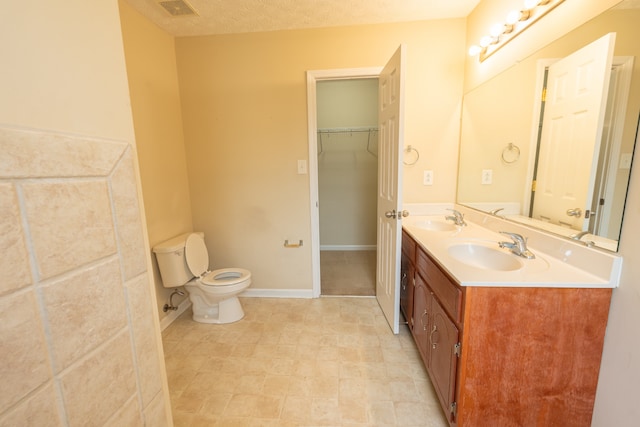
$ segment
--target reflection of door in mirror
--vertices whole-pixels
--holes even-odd
[[[594,155],[600,152],[601,141],[615,38],[615,34],[611,33],[549,66],[545,107],[542,126],[532,214],[533,218],[578,230],[588,230],[596,177],[597,162],[593,162]]]
[[[591,216],[589,229],[593,234],[613,240],[617,240],[620,233],[624,208],[626,192],[621,192],[619,188],[625,188],[629,178],[631,154],[627,154],[629,148],[623,146],[623,135],[629,95],[631,87],[634,57],[630,56],[614,56],[609,86],[601,146],[598,161],[598,171],[592,204],[592,211],[597,213]]]

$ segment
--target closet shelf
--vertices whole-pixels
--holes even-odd
[[[366,149],[367,152],[377,158],[377,153],[372,147],[373,144],[375,144],[377,150],[377,138],[372,142],[372,135],[378,131],[378,127],[355,127],[353,128],[323,128],[317,130],[318,136],[318,156],[323,152],[323,146],[322,135],[328,135],[338,133],[345,133],[349,134],[358,133],[368,133]]]

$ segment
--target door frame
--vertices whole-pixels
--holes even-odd
[[[321,294],[320,259],[319,210],[318,171],[317,146],[317,93],[316,82],[324,80],[338,80],[372,78],[378,78],[384,67],[370,67],[366,68],[358,68],[315,70],[307,70],[307,94],[309,162],[309,171],[311,238],[312,280],[312,298],[319,298]]]

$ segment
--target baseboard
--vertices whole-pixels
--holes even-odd
[[[312,290],[302,289],[257,289],[251,288],[238,295],[241,297],[254,297],[277,298],[313,298],[313,294]],[[188,297],[178,305],[178,309],[169,313],[169,314],[160,320],[160,325],[162,332],[170,325],[185,311],[192,305]]]
[[[377,246],[375,245],[321,245],[320,248],[321,251],[355,251],[372,250],[376,250]]]
[[[170,325],[185,311],[191,306],[191,302],[189,298],[185,298],[178,306],[178,310],[172,311],[166,316],[160,320],[160,325],[162,332]]]
[[[250,288],[240,294],[240,297],[257,297],[280,298],[313,298],[313,291],[310,289],[262,289]]]

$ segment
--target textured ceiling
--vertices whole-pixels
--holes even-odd
[[[173,17],[159,5],[160,0],[126,0],[129,4],[157,25],[172,35],[181,36],[239,33],[295,29],[315,28],[395,22],[467,17],[480,0],[186,0],[199,15]]]

